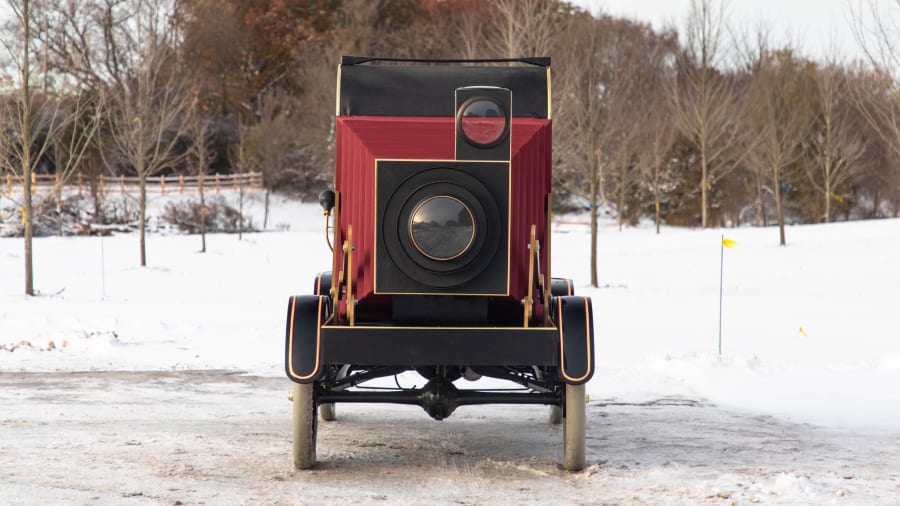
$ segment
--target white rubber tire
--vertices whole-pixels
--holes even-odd
[[[323,403],[319,405],[319,417],[324,421],[330,422],[336,419],[335,403]]]
[[[309,469],[313,467],[316,457],[317,414],[315,407],[313,391],[313,384],[295,384],[293,392],[293,415],[292,419],[293,437],[293,456],[295,469]]]
[[[585,468],[586,462],[585,442],[586,438],[586,418],[585,385],[566,385],[566,396],[565,400],[566,406],[564,424],[564,468],[568,471],[580,471]]]
[[[563,418],[562,414],[562,410],[560,406],[550,406],[549,415],[549,423],[553,425],[558,425],[562,422]]]

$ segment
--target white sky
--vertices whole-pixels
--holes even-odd
[[[791,41],[810,57],[819,58],[826,54],[835,53],[830,49],[833,44],[842,58],[852,59],[861,58],[862,54],[851,29],[851,6],[858,11],[860,2],[865,4],[870,0],[731,0],[729,5],[730,21],[742,30],[753,30],[762,21],[773,26],[771,34],[777,43]],[[593,12],[600,8],[604,13],[651,22],[657,28],[668,24],[683,27],[691,0],[569,0],[574,4],[586,7]],[[892,0],[877,0],[879,4],[887,4]]]

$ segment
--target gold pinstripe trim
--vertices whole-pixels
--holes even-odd
[[[511,160],[468,160],[446,159],[426,159],[404,158],[375,158],[376,166],[378,162],[414,162],[461,163],[500,163],[511,164]]]
[[[335,117],[340,116],[340,86],[342,75],[342,65],[338,65],[337,72],[336,87],[335,110]]]
[[[552,121],[552,100],[551,85],[552,81],[551,76],[551,71],[550,67],[547,67],[546,76],[547,74],[547,119]]]

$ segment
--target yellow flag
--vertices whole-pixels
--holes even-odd
[[[737,242],[731,239],[725,238],[722,239],[722,244],[725,248],[732,249],[736,246]]]

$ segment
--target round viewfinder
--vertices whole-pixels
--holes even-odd
[[[462,132],[468,141],[479,146],[487,146],[500,141],[507,129],[507,119],[503,108],[493,100],[485,98],[477,98],[464,105],[460,118],[460,125]]]
[[[475,236],[474,218],[469,207],[456,198],[445,196],[436,196],[427,199],[418,204],[410,216],[409,229],[413,244],[424,255],[434,260],[450,260],[458,257],[466,252],[471,245]]]

